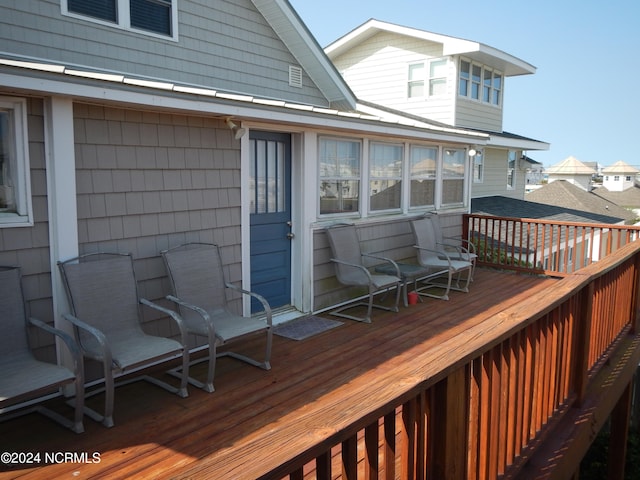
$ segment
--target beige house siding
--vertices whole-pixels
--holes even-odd
[[[462,97],[458,97],[456,107],[456,115],[455,124],[456,126],[480,129],[495,132],[502,132],[502,127],[503,111],[502,106],[489,105],[476,100],[469,100]]]
[[[170,290],[163,263],[158,254],[161,250],[189,241],[213,242],[221,246],[229,282],[239,283],[241,277],[240,224],[240,144],[221,120],[215,119],[76,104],[74,107],[79,245],[81,253],[104,251],[128,252],[133,254],[140,295],[153,300],[162,299]],[[165,336],[177,333],[170,322],[147,317],[145,327],[149,332]]]
[[[524,185],[526,175],[525,171],[516,166],[515,178],[516,182],[515,188],[507,188],[507,181],[508,150],[491,148],[484,148],[484,173],[482,182],[474,182],[472,186],[472,197],[477,198],[494,195],[499,195],[513,198],[524,199]],[[522,155],[519,151],[517,156]]]
[[[424,115],[428,112],[428,118],[450,124],[454,123],[453,117],[456,86],[455,78],[456,74],[455,64],[449,59],[449,76],[446,95],[421,99],[407,99],[408,66],[414,63],[427,62],[430,58],[442,58],[442,45],[400,36],[387,32],[380,32],[347,53],[332,59],[334,63],[358,98],[394,108],[411,114]],[[428,78],[425,78],[425,89],[428,89]],[[428,62],[425,66],[428,74]]]
[[[28,227],[0,228],[0,265],[20,266],[23,279],[23,290],[28,314],[49,323],[53,322],[53,313],[51,293],[47,196],[47,185],[45,159],[43,101],[38,98],[27,98],[31,185],[34,219],[34,226]],[[40,358],[55,359],[54,338],[38,329],[31,329],[30,343]]]

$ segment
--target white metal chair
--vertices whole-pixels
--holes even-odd
[[[219,356],[229,356],[266,370],[271,368],[270,362],[272,343],[272,315],[270,306],[262,296],[236,286],[226,281],[218,245],[205,243],[187,243],[162,252],[174,294],[166,297],[176,303],[189,333],[206,338],[210,354],[205,358],[192,363],[209,360],[206,382],[202,382],[190,377],[189,382],[209,392],[213,392],[216,361]],[[217,354],[217,347],[233,342],[250,334],[265,334],[266,346],[264,360],[260,361],[234,351],[226,351],[221,354]],[[252,297],[262,304],[263,314],[250,317],[238,315],[229,310],[227,291],[232,291]]]
[[[177,313],[138,296],[137,287],[131,255],[115,253],[88,254],[58,263],[65,285],[73,313],[63,315],[73,326],[76,338],[85,357],[101,362],[104,374],[105,407],[103,415],[85,408],[89,416],[109,427],[113,426],[114,392],[114,378],[132,373],[159,362],[182,358],[183,374],[179,387],[175,387],[157,378],[146,375],[131,378],[128,382],[144,379],[182,397],[188,396],[187,387],[189,357],[187,347],[187,333],[182,321]],[[147,334],[143,330],[141,324],[141,304],[159,311],[174,320],[180,331],[181,341]],[[90,394],[100,393],[101,389]]]
[[[0,318],[2,322],[2,335],[0,335],[0,415],[0,422],[35,411],[41,413],[77,433],[83,433],[84,382],[82,357],[79,348],[70,335],[39,320],[26,315],[19,267],[4,267],[0,268]],[[73,363],[73,368],[41,361],[36,359],[30,347],[28,333],[29,326],[34,326],[56,336],[68,350]],[[75,398],[71,401],[75,406],[74,420],[70,420],[62,415],[42,405],[43,401],[60,394],[60,388],[72,384],[75,388]]]
[[[444,249],[438,247],[433,224],[428,217],[410,221],[414,237],[418,263],[423,266],[428,268],[431,272],[429,276],[416,291],[419,295],[448,300],[450,290],[455,290],[467,292],[472,273],[473,265],[470,261],[452,259]],[[444,288],[444,294],[429,293],[434,288]],[[462,286],[460,282],[461,276],[466,271],[466,278]],[[436,279],[446,277],[446,283],[441,283]],[[455,283],[452,282],[455,275]]]
[[[334,310],[330,314],[336,316],[367,323],[371,322],[372,309],[376,308],[384,310],[398,312],[398,306],[403,283],[398,265],[392,260],[388,258],[371,254],[362,253],[359,240],[355,226],[348,224],[337,224],[327,228],[326,232],[332,252],[331,260],[335,266],[336,278],[342,285],[365,287],[368,291],[368,303],[351,303]],[[379,260],[392,265],[395,275],[381,274],[372,274],[362,261],[366,257]],[[395,303],[391,308],[374,302],[374,295],[396,288]],[[367,306],[367,313],[365,317],[359,317],[341,312],[359,306]]]

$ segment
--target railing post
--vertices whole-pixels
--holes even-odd
[[[585,396],[588,383],[589,357],[592,321],[592,317],[594,294],[595,293],[593,280],[581,291],[576,300],[571,304],[578,308],[575,335],[575,348],[576,354],[574,358],[573,371],[573,384],[576,395],[576,402],[577,406],[581,406]]]
[[[433,451],[433,459],[432,470],[433,478],[452,480],[462,480],[466,479],[467,449],[467,421],[468,403],[467,372],[466,368],[462,367],[452,373],[445,379],[436,384],[434,388],[433,423]]]

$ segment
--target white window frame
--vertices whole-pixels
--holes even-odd
[[[426,81],[425,83],[426,69],[427,67],[424,62],[416,62],[408,64],[407,69],[407,99],[423,99],[426,94]],[[412,95],[412,91],[414,87],[422,87],[422,94],[418,95],[416,94]],[[419,68],[419,73],[414,76],[414,70]]]
[[[476,154],[472,158],[472,169],[471,174],[473,183],[479,184],[483,182],[485,162],[484,159],[484,154],[483,150],[476,149]]]
[[[33,217],[31,193],[29,150],[28,148],[27,107],[26,99],[22,98],[0,96],[0,109],[12,112],[12,126],[13,143],[8,153],[10,158],[8,162],[10,171],[7,175],[11,180],[15,205],[15,211],[9,212],[0,212],[0,228],[9,227],[33,226],[34,222]]]
[[[408,197],[409,197],[408,204],[409,210],[418,210],[428,208],[434,208],[439,203],[438,198],[438,174],[441,169],[440,165],[441,151],[440,147],[437,145],[429,145],[412,143],[408,145],[407,149],[409,152],[407,162],[409,173],[409,179],[407,183]],[[433,159],[434,163],[434,169],[433,174],[429,173],[424,174],[420,173],[415,174],[413,171],[413,153],[417,149],[433,150],[435,154]],[[433,183],[433,202],[428,204],[413,205],[411,202],[412,187],[414,181],[423,182],[425,181]]]
[[[446,95],[447,83],[447,76],[448,76],[446,72],[449,66],[449,62],[448,58],[445,57],[441,58],[436,58],[429,60],[427,73],[428,77],[427,87],[428,89],[426,93],[430,97],[441,97]],[[438,76],[434,74],[434,65],[442,62],[445,72],[443,76]],[[442,83],[443,93],[432,93],[435,85],[440,85],[438,84]]]
[[[509,150],[507,156],[507,171],[506,169],[507,177],[507,190],[514,190],[516,187],[516,181],[517,183],[516,175],[518,159],[518,152],[514,150]],[[510,168],[509,164],[513,161],[513,168]]]
[[[63,15],[107,26],[126,30],[167,40],[167,39],[177,41],[178,39],[178,0],[171,0],[171,34],[167,35],[131,26],[130,11],[130,0],[116,0],[117,19],[115,23],[94,17],[72,12],[68,10],[68,0],[61,0],[61,13]]]
[[[473,101],[480,102],[485,105],[489,105],[500,108],[502,104],[502,97],[504,86],[504,73],[498,70],[490,68],[472,61],[468,58],[460,57],[458,61],[458,84],[457,86],[458,96]],[[469,63],[469,68],[468,73],[468,78],[462,78],[462,62]],[[479,81],[475,83],[473,72],[474,68],[480,68],[480,74]],[[467,87],[465,93],[461,89],[462,81],[466,81]],[[495,83],[498,76],[500,79],[500,85],[498,89]],[[478,90],[478,95],[474,97],[474,84]],[[486,77],[490,79],[488,86],[485,83]]]
[[[317,170],[318,168],[316,187],[318,189],[317,193],[318,205],[317,218],[351,217],[356,216],[360,217],[365,210],[363,206],[363,186],[368,180],[368,175],[365,175],[364,170],[367,167],[364,164],[365,149],[361,138],[343,137],[327,135],[318,137],[318,155]],[[359,145],[359,149],[358,168],[359,172],[358,176],[342,175],[342,172],[337,172],[333,175],[321,175],[321,157],[320,153],[323,140],[354,143]],[[358,209],[351,211],[342,211],[338,212],[322,213],[320,196],[321,184],[323,181],[336,182],[341,181],[358,182]]]
[[[390,143],[374,141],[369,142],[368,155],[369,159],[368,164],[368,179],[367,183],[368,207],[369,214],[375,214],[393,212],[401,212],[403,201],[402,189],[404,188],[403,175],[405,160],[405,146],[401,143]],[[386,146],[400,148],[400,172],[396,175],[377,175],[372,171],[374,164],[372,157],[373,151],[376,146]],[[384,182],[386,181],[395,181],[401,185],[400,199],[399,206],[386,209],[373,209],[371,205],[372,189],[372,182]]]

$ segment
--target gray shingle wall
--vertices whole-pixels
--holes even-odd
[[[53,322],[50,273],[46,175],[44,149],[43,103],[41,99],[29,98],[27,104],[31,184],[34,219],[35,224],[31,227],[0,228],[0,265],[20,265],[23,278],[23,289],[28,314],[49,323]],[[32,328],[31,345],[35,348],[37,357],[55,359],[54,342],[52,336]]]
[[[162,299],[170,290],[163,263],[158,254],[161,250],[189,241],[213,242],[221,246],[229,280],[236,283],[241,280],[240,217],[240,145],[223,121],[216,119],[134,111],[77,104],[74,108],[77,176],[79,245],[81,253],[100,251],[129,252],[133,254],[141,295],[152,300]],[[151,333],[174,336],[178,331],[165,319],[158,321],[159,315],[146,311],[146,329]],[[237,300],[234,307],[239,308],[241,304]]]
[[[60,0],[33,0],[17,2],[13,0],[0,0],[0,43],[4,52],[73,66],[95,68],[136,77],[150,78],[270,98],[328,106],[327,100],[307,75],[303,76],[303,88],[289,87],[288,66],[299,64],[293,56],[249,0],[196,1],[182,0],[178,1],[178,41],[147,35],[141,32],[93,22],[89,19],[62,15]],[[94,131],[95,135],[104,137],[110,134],[106,131]]]

